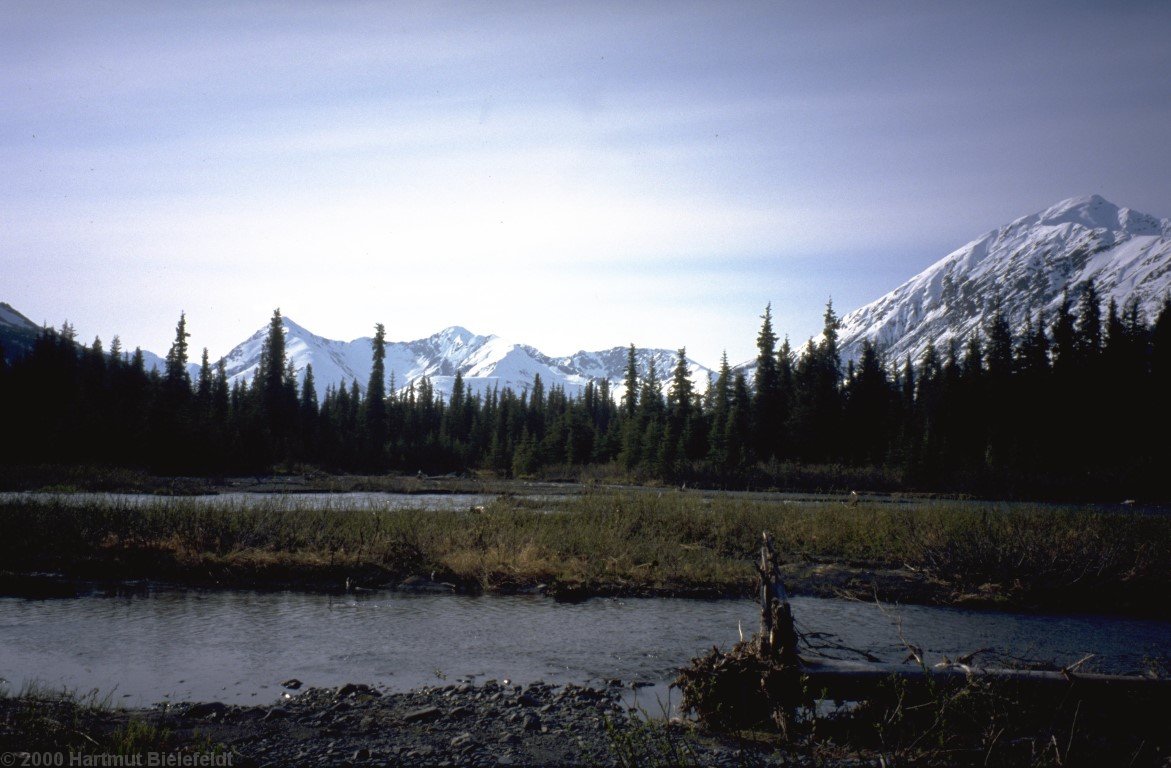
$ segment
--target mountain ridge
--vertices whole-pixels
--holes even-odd
[[[891,361],[921,357],[930,341],[942,349],[952,343],[960,344],[986,326],[997,302],[1014,332],[1020,332],[1040,312],[1047,328],[1066,293],[1074,303],[1082,287],[1092,279],[1104,302],[1115,300],[1120,309],[1133,300],[1149,319],[1154,316],[1171,289],[1171,220],[1120,207],[1095,194],[1068,199],[989,231],[947,255],[885,295],[843,316],[838,337],[844,360],[858,360],[864,341],[871,341]]]
[[[386,342],[387,387],[403,392],[426,376],[437,394],[449,397],[458,372],[468,392],[484,394],[496,387],[521,392],[531,388],[538,374],[546,390],[557,385],[573,396],[583,391],[589,382],[607,381],[615,398],[622,395],[628,348],[620,347],[598,351],[582,351],[560,358],[545,355],[534,347],[505,340],[495,335],[480,335],[456,324],[422,339]],[[282,315],[287,355],[303,383],[305,367],[312,363],[318,396],[323,399],[326,387],[338,387],[357,380],[360,388],[366,388],[372,368],[372,337],[360,337],[348,342],[327,339],[312,333],[288,317]],[[268,328],[267,324],[225,355],[225,368],[230,383],[250,381],[256,374]],[[642,376],[653,361],[660,380],[667,386],[678,352],[662,349],[636,348],[636,364]],[[704,391],[714,371],[689,358],[689,375],[699,391]]]
[[[943,257],[887,294],[842,316],[838,342],[844,360],[858,360],[865,340],[877,345],[891,363],[922,356],[929,341],[941,348],[960,343],[984,328],[997,302],[1016,333],[1041,314],[1048,328],[1065,293],[1075,302],[1080,288],[1092,279],[1105,302],[1114,299],[1121,310],[1131,300],[1151,320],[1171,291],[1171,221],[1116,205],[1097,194],[1070,198],[985,233]],[[469,391],[483,393],[495,387],[525,391],[539,374],[546,387],[560,386],[571,396],[581,392],[588,382],[606,380],[614,397],[622,398],[628,347],[576,352],[562,357],[547,356],[534,347],[452,325],[426,338],[387,343],[387,386],[402,392],[426,375],[438,395],[449,396],[458,372]],[[320,337],[287,317],[283,317],[287,354],[301,379],[307,364],[312,364],[319,398],[327,388],[357,383],[364,388],[370,377],[372,337],[362,336],[347,342]],[[268,327],[267,323],[223,357],[230,381],[246,382],[255,376]],[[30,347],[40,329],[8,304],[0,302],[0,337],[8,357]],[[675,350],[635,348],[640,377],[653,363],[665,390],[677,357]],[[697,390],[703,392],[714,376],[714,370],[689,358],[689,372]],[[148,368],[161,368],[162,358],[144,351]],[[735,367],[752,378],[755,360]]]
[[[0,302],[0,344],[3,348],[5,363],[12,363],[16,357],[26,355],[31,351],[37,338],[41,333],[43,328],[30,320],[7,302]],[[147,350],[142,350],[145,369],[163,371],[165,366],[165,359]],[[188,371],[194,379],[198,377],[199,365],[189,364]]]

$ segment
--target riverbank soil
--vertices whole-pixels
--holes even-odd
[[[269,707],[246,707],[212,703],[181,704],[144,710],[116,710],[84,707],[75,702],[29,697],[0,699],[0,752],[15,755],[13,765],[22,765],[23,755],[64,755],[64,764],[71,764],[69,753],[95,756],[114,753],[148,755],[163,752],[188,756],[191,761],[174,765],[291,766],[498,766],[591,766],[677,764],[685,758],[688,764],[722,766],[786,764],[771,746],[729,737],[700,739],[683,726],[648,725],[623,704],[619,683],[601,689],[573,685],[555,686],[536,682],[522,688],[491,681],[479,686],[464,684],[424,688],[406,693],[385,692],[357,683],[334,689],[310,689]],[[221,756],[220,761],[195,762],[197,756]]]
[[[1171,737],[1161,725],[1165,712],[1106,710],[1070,700],[1025,707],[1016,692],[973,685],[936,691],[926,698],[911,698],[894,687],[882,702],[852,709],[806,710],[784,736],[764,724],[730,732],[704,731],[691,722],[646,720],[623,705],[621,684],[601,688],[535,683],[522,687],[490,681],[479,686],[466,683],[391,693],[360,684],[302,691],[270,706],[249,707],[212,703],[176,704],[140,710],[120,710],[38,695],[0,699],[0,755],[11,755],[9,765],[374,766],[669,766],[819,766],[826,768],[889,765],[944,766],[1052,766],[1093,765],[1166,766],[1171,759]]]

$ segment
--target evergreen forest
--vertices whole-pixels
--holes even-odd
[[[473,394],[457,374],[450,398],[440,397],[426,378],[398,391],[385,381],[385,328],[375,326],[371,380],[317,390],[311,366],[300,380],[288,358],[279,309],[272,316],[258,373],[249,383],[229,383],[222,360],[213,367],[204,349],[199,377],[190,378],[187,320],[181,315],[163,371],[146,371],[141,351],[126,352],[116,337],[107,350],[99,339],[81,345],[70,325],[43,329],[29,353],[6,363],[0,353],[1,461],[8,465],[79,464],[141,468],[156,474],[224,476],[316,469],[341,473],[420,472],[430,474],[473,471],[515,478],[602,478],[719,488],[947,492],[1010,498],[1168,499],[1160,478],[1171,461],[1171,300],[1149,321],[1135,305],[1104,304],[1092,283],[1063,301],[1051,319],[1038,313],[1015,335],[995,300],[985,327],[959,344],[928,348],[919,360],[890,360],[868,343],[857,361],[843,365],[832,303],[825,310],[823,333],[798,351],[777,336],[767,307],[756,339],[757,355],[751,376],[730,367],[725,354],[714,382],[701,395],[688,377],[684,348],[672,370],[639,370],[631,344],[621,399],[614,397],[607,381],[596,381],[572,396],[537,379],[525,392],[502,389]]]

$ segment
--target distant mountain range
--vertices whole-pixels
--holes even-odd
[[[589,381],[607,380],[616,399],[623,396],[628,347],[619,347],[597,352],[582,351],[567,357],[553,358],[530,346],[509,342],[496,336],[479,336],[461,327],[450,327],[429,337],[407,342],[386,342],[387,385],[402,391],[427,376],[436,393],[449,398],[457,372],[461,374],[469,391],[483,393],[495,388],[510,388],[519,393],[532,387],[538,374],[546,390],[558,385],[571,396],[580,393]],[[286,353],[303,382],[307,365],[312,365],[319,398],[324,396],[326,388],[358,383],[365,390],[372,370],[372,337],[363,337],[347,342],[319,337],[287,317],[283,317]],[[8,304],[0,302],[0,339],[8,359],[28,353],[42,329]],[[268,328],[267,324],[225,355],[225,367],[230,383],[251,381],[257,372]],[[641,376],[649,370],[652,360],[665,391],[678,354],[674,350],[636,348],[636,362]],[[705,391],[714,372],[689,358],[689,374],[698,391]],[[145,368],[163,370],[164,359],[144,350]],[[198,379],[199,365],[188,365],[193,380]]]
[[[1149,322],[1153,320],[1171,290],[1171,221],[1119,207],[1097,195],[1065,200],[1041,212],[1022,217],[959,248],[886,295],[843,316],[839,337],[844,359],[858,359],[864,339],[875,343],[891,361],[919,358],[931,340],[942,353],[951,341],[961,344],[986,326],[997,298],[1013,331],[1018,331],[1041,310],[1048,328],[1066,290],[1075,305],[1083,285],[1092,279],[1105,304],[1113,297],[1121,310],[1129,301],[1137,301]]]
[[[1092,279],[1105,300],[1115,299],[1121,308],[1133,299],[1152,320],[1171,290],[1171,222],[1117,206],[1096,195],[1066,200],[1038,213],[1022,217],[959,248],[886,295],[843,316],[839,337],[844,359],[858,359],[865,338],[877,344],[892,362],[921,355],[930,339],[941,349],[953,340],[960,343],[985,327],[997,297],[1013,329],[1023,328],[1027,318],[1042,310],[1049,325],[1065,290],[1074,302],[1083,284]],[[531,388],[538,374],[547,389],[558,385],[574,396],[590,381],[608,380],[615,397],[621,397],[627,358],[626,346],[553,358],[530,346],[454,326],[421,340],[387,343],[388,384],[401,391],[426,375],[439,393],[449,396],[457,371],[473,393],[508,387],[518,392]],[[319,337],[285,316],[286,351],[301,378],[307,365],[312,364],[318,392],[355,381],[365,388],[372,368],[370,336],[346,342]],[[9,357],[28,350],[40,329],[8,304],[0,304],[0,341]],[[257,372],[267,324],[227,354],[225,366],[231,380],[250,380]],[[645,374],[652,360],[665,388],[677,354],[672,350],[642,348],[635,351],[640,374]],[[708,367],[689,359],[689,371],[698,391],[705,391],[715,372]],[[162,366],[161,357],[145,352],[148,368]],[[740,366],[751,379],[753,362]]]
[[[589,381],[608,380],[615,395],[621,397],[629,348],[618,347],[598,352],[579,352],[568,357],[553,358],[530,346],[507,341],[499,337],[478,335],[455,325],[429,337],[407,342],[386,342],[387,384],[401,391],[426,376],[437,392],[449,397],[458,371],[470,391],[482,393],[497,388],[521,392],[531,388],[538,374],[546,390],[555,385],[563,388],[570,396],[580,393]],[[348,342],[327,339],[314,334],[287,317],[283,317],[287,354],[302,378],[306,365],[312,364],[318,394],[323,397],[325,388],[356,381],[365,389],[372,369],[372,337],[364,337]],[[228,353],[225,360],[229,381],[251,380],[256,374],[268,329],[267,325]],[[659,377],[666,383],[674,366],[677,352],[663,349],[636,349],[636,358],[640,373],[648,370],[652,360]],[[701,392],[706,389],[712,370],[689,359],[690,376]]]

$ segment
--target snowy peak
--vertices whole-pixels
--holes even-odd
[[[531,388],[538,375],[546,388],[561,387],[571,396],[581,392],[589,382],[605,379],[611,383],[611,391],[620,397],[627,359],[627,348],[619,347],[603,352],[581,352],[567,358],[553,358],[528,345],[514,343],[493,335],[483,336],[456,325],[428,337],[406,342],[386,342],[387,385],[401,392],[427,376],[438,395],[450,396],[457,374],[462,377],[469,391],[481,393],[508,388],[520,393]],[[303,383],[306,367],[312,365],[318,397],[324,397],[327,387],[349,386],[354,380],[365,389],[372,369],[372,337],[363,337],[347,342],[326,339],[310,332],[284,316],[286,353]],[[268,328],[264,326],[224,357],[229,380],[247,382],[256,376]],[[654,363],[659,379],[667,383],[676,354],[666,350],[636,350],[636,360],[641,375]],[[705,391],[711,371],[691,360],[689,367],[698,391]]]
[[[325,384],[347,384],[356,379],[365,384],[371,364],[369,339],[365,340],[365,356],[357,355],[361,340],[349,343],[326,339],[310,332],[288,317],[281,317],[284,330],[286,354],[303,382],[306,365],[312,365],[319,395],[324,393]],[[267,324],[225,355],[225,369],[230,381],[251,381],[258,373],[261,356],[268,333]]]
[[[1067,199],[1038,213],[1022,217],[959,248],[885,296],[844,316],[840,336],[844,357],[857,359],[864,339],[869,339],[894,359],[921,356],[929,340],[939,346],[962,342],[986,325],[993,301],[999,300],[1011,326],[1019,330],[1040,311],[1048,324],[1065,291],[1074,296],[1087,281],[1093,281],[1106,302],[1113,298],[1120,307],[1134,300],[1150,318],[1171,289],[1171,222],[1113,204],[1098,195]]]
[[[1166,235],[1171,234],[1171,220],[1160,220],[1147,214],[1135,211],[1129,208],[1122,208],[1119,213],[1119,225],[1126,231],[1135,236],[1156,236],[1160,234]]]
[[[1105,229],[1109,230],[1118,228],[1120,208],[1098,195],[1094,194],[1085,197],[1073,198],[1060,202],[1039,214],[1037,224],[1044,226],[1058,226],[1064,224],[1074,224],[1091,229]]]
[[[456,350],[465,348],[484,338],[477,336],[465,328],[458,326],[451,326],[430,337],[428,340],[439,349],[448,350]]]

